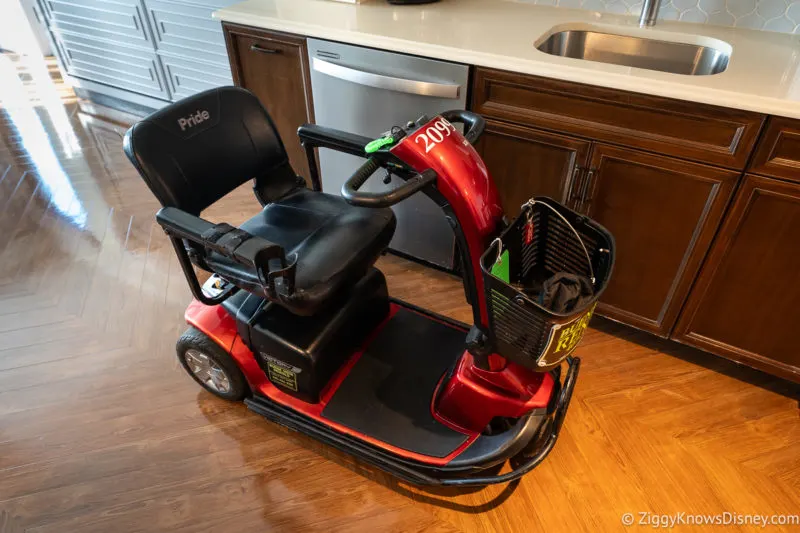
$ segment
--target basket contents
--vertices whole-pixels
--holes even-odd
[[[537,300],[540,305],[553,311],[563,313],[586,307],[591,302],[594,295],[594,290],[589,279],[585,277],[565,272],[559,272],[546,280],[543,284]]]
[[[567,272],[559,272],[546,279],[543,283],[538,283],[534,280],[530,280],[527,286],[517,281],[511,283],[509,265],[509,250],[505,249],[499,254],[491,269],[491,274],[502,281],[509,284],[543,307],[555,312],[564,313],[583,308],[590,303],[594,294],[594,289],[591,282],[587,277]],[[502,245],[498,239],[498,246]]]

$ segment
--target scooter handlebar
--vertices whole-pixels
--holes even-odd
[[[370,157],[342,186],[341,195],[351,204],[363,207],[379,208],[394,205],[422,189],[436,180],[436,173],[429,169],[413,175],[403,183],[385,192],[363,192],[358,190],[381,166],[375,157]]]
[[[464,125],[465,131],[463,135],[470,143],[474,145],[486,127],[486,121],[481,115],[465,110],[449,110],[441,113],[441,116],[451,123],[460,123]]]
[[[350,203],[354,205],[374,208],[391,206],[419,191],[436,180],[436,173],[430,169],[413,175],[400,185],[385,192],[364,192],[358,191],[364,184],[381,166],[379,160],[373,156],[368,158],[364,164],[343,184],[341,191],[342,196]],[[464,125],[464,138],[469,142],[474,145],[486,127],[486,121],[481,115],[465,110],[449,110],[441,113],[441,116],[451,123],[460,123]]]

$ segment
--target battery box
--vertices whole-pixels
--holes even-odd
[[[276,303],[262,301],[246,323],[249,327],[248,342],[260,366],[273,384],[283,391],[305,401],[314,403],[319,401],[320,393],[332,376],[365,340],[387,315],[389,311],[388,293],[384,276],[378,269],[371,268],[367,275],[344,295],[317,315],[307,317],[295,315]]]

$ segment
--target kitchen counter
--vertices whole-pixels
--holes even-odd
[[[320,0],[246,0],[213,13],[214,18],[228,22],[439,59],[672,98],[800,119],[800,36],[786,34],[660,20],[654,28],[639,29],[636,17],[536,5],[506,0],[447,0],[423,6],[394,6],[379,0],[357,5]],[[537,50],[534,43],[565,25],[574,28],[593,28],[604,31],[701,44],[719,40],[731,46],[732,53],[728,69],[720,74],[704,76],[680,75],[553,56]]]

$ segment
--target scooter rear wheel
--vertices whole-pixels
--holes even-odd
[[[223,399],[234,401],[242,401],[250,392],[247,383],[241,371],[228,353],[204,333],[193,327],[189,327],[179,339],[176,345],[178,359],[185,371],[199,384],[209,392]]]

